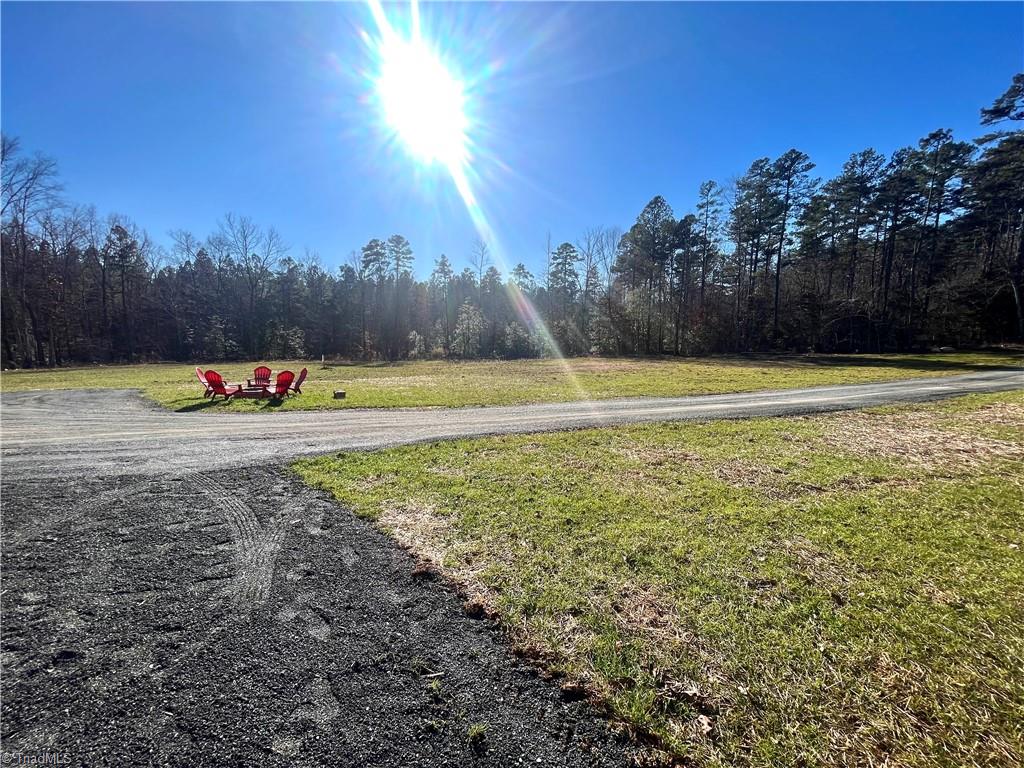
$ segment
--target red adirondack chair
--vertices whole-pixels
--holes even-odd
[[[247,385],[251,387],[270,387],[272,370],[266,366],[260,366],[254,369],[253,377],[247,381]]]
[[[242,391],[242,384],[226,384],[220,374],[212,370],[208,370],[205,374],[207,384],[211,391],[210,397],[212,401],[218,394],[224,396],[226,400]]]
[[[196,367],[196,374],[198,379],[205,389],[203,394],[204,398],[210,396],[213,391],[206,377],[201,368]]]
[[[301,386],[307,375],[307,368],[304,367],[300,372],[297,378],[290,388],[290,393],[301,394]]]
[[[277,374],[275,385],[264,387],[264,396],[275,398],[282,398],[287,394],[292,382],[295,378],[295,374],[290,371],[282,371]]]

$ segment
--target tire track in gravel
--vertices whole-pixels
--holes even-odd
[[[234,545],[236,573],[230,588],[232,604],[236,612],[245,613],[267,600],[277,555],[285,538],[286,529],[280,517],[272,517],[262,526],[252,509],[226,488],[208,476],[197,474],[188,474],[183,477],[184,481],[198,489],[226,521],[230,529]]]

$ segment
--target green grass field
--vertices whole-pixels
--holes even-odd
[[[1016,766],[1024,762],[1024,392],[963,398],[945,403],[799,418],[651,425],[428,444],[298,462],[297,471],[440,568],[502,623],[518,647],[587,691],[636,732],[652,736],[665,752],[700,765]],[[722,367],[745,384],[776,386],[790,374],[804,383],[840,369]],[[701,379],[699,386],[727,386],[724,379]],[[657,377],[664,393],[677,391]],[[663,369],[685,371],[692,362]]]
[[[203,397],[192,365],[162,364],[3,372],[0,382],[3,391],[95,387],[137,388],[161,405],[174,410],[253,410],[423,406],[479,406],[631,396],[676,396],[862,382],[962,373],[991,367],[1020,365],[1020,357],[975,353],[954,353],[929,355],[817,356],[766,359],[726,358],[596,359],[452,362],[424,361],[402,363],[322,366],[319,362],[279,361],[267,362],[274,370],[310,368],[302,396],[289,398],[280,406],[256,400],[209,403]],[[227,363],[214,366],[228,381],[239,381],[251,376],[254,363]],[[347,394],[345,400],[333,400],[333,391],[343,388]]]

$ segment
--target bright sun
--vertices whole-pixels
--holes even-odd
[[[407,40],[393,33],[384,39],[379,47],[380,69],[375,85],[387,122],[417,159],[427,164],[439,162],[451,169],[459,168],[466,161],[467,122],[465,111],[465,94],[462,85],[417,35]]]

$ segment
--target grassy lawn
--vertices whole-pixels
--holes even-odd
[[[1013,765],[1024,763],[1024,393],[973,396],[937,404],[798,418],[638,426],[429,444],[301,461],[295,468],[307,481],[329,490],[359,514],[370,517],[464,588],[470,602],[498,617],[518,647],[587,692],[636,733],[652,737],[664,752],[703,765]],[[791,374],[805,383],[837,370],[725,367],[746,383],[774,386]],[[706,363],[671,363],[673,371]],[[879,369],[856,369],[867,377]]]
[[[888,380],[959,373],[1001,366],[1020,366],[1020,357],[975,353],[954,353],[929,355],[815,356],[768,359],[736,358],[594,359],[460,362],[424,361],[406,363],[322,366],[319,362],[277,361],[268,363],[274,370],[310,368],[302,396],[290,398],[279,407],[286,409],[318,409],[359,407],[440,406],[474,406],[634,396],[676,396]],[[49,370],[3,372],[0,384],[3,391],[92,387],[138,388],[161,405],[174,410],[258,410],[272,408],[267,401],[241,400],[211,404],[203,399],[192,365],[154,364]],[[250,377],[254,363],[227,363],[214,366],[230,382]],[[333,400],[333,391],[346,389],[346,400]]]

